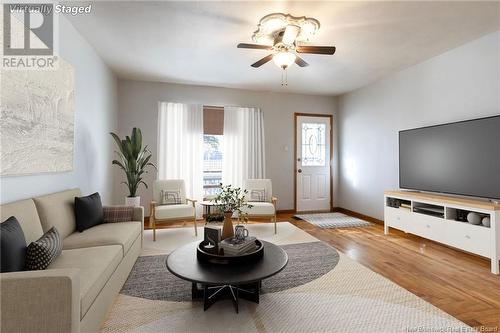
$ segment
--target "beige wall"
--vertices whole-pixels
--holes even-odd
[[[118,124],[120,135],[129,134],[133,127],[138,127],[142,130],[145,144],[149,145],[153,153],[153,158],[156,163],[157,135],[157,105],[159,101],[191,103],[220,106],[234,105],[259,107],[263,110],[265,122],[266,162],[266,174],[273,182],[273,192],[279,199],[278,209],[284,210],[293,208],[293,186],[294,176],[293,167],[294,133],[293,116],[294,112],[330,114],[334,114],[334,148],[335,156],[332,168],[334,180],[334,189],[336,189],[337,177],[335,100],[333,97],[296,94],[262,92],[236,89],[222,88],[124,80],[118,80],[118,101],[119,111]],[[125,186],[119,183],[123,180],[123,175],[115,170],[115,204],[122,203],[127,192]],[[147,206],[151,200],[152,190],[141,188],[139,192],[143,206]],[[146,182],[151,185],[156,176],[155,172],[146,176]],[[334,190],[334,206],[337,206],[337,197]]]

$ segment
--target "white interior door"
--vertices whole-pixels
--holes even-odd
[[[330,117],[312,116],[297,116],[296,143],[296,207],[297,211],[329,211],[331,207],[331,193],[330,189],[331,183],[330,149],[331,141],[331,132]]]

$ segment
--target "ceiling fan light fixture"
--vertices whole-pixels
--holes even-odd
[[[295,25],[287,25],[285,29],[283,36],[282,41],[285,45],[290,45],[290,46],[294,44],[295,40],[299,34],[301,29],[299,26]]]
[[[273,61],[279,68],[284,69],[288,68],[288,67],[294,63],[296,59],[296,55],[294,53],[286,51],[282,51],[282,52],[275,53],[273,56]]]
[[[310,21],[304,21],[302,25],[301,26],[301,32],[300,36],[303,40],[308,41],[312,36],[316,35],[319,29],[319,25],[314,22]]]
[[[299,41],[307,41],[318,32],[320,25],[319,21],[313,18],[304,16],[300,17],[296,17],[289,14],[279,13],[275,13],[264,16],[259,22],[258,28],[254,33],[252,37],[253,41],[259,43],[263,43],[271,37],[274,38],[277,33],[284,30],[288,26],[290,25],[298,27],[298,32],[295,37]]]
[[[271,33],[276,30],[282,29],[286,27],[287,23],[285,19],[281,17],[270,17],[270,18],[262,22],[261,25],[263,32],[267,33]]]

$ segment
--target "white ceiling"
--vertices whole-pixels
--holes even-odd
[[[500,2],[289,2],[94,2],[91,15],[67,16],[80,33],[92,44],[103,59],[120,78],[263,90],[335,95],[351,91],[377,80],[384,76],[423,61],[500,28]],[[314,55],[302,55],[311,66],[304,68],[293,66],[288,71],[289,87],[281,87],[281,70],[271,62],[258,69],[251,68],[250,64],[267,55],[267,51],[236,49],[238,42],[251,42],[251,35],[261,17],[274,12],[283,12],[298,16],[309,16],[320,20],[321,30],[311,44],[337,46],[337,52],[334,56]]]

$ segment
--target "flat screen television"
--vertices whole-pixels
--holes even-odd
[[[500,115],[427,127],[399,131],[399,188],[423,191],[445,193],[494,199],[500,199]]]

